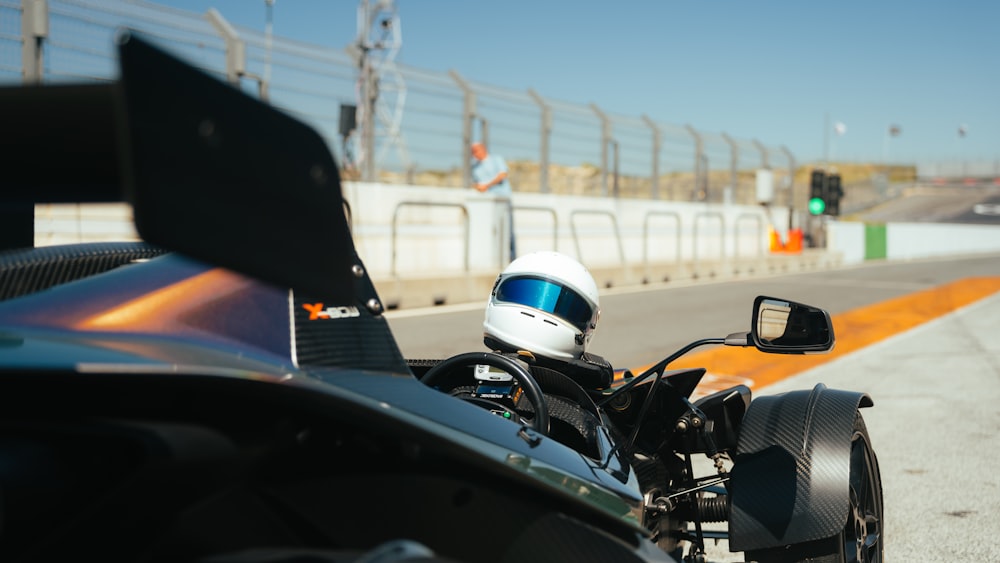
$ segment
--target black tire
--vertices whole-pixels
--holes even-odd
[[[846,515],[845,528],[837,535],[826,539],[778,548],[747,552],[744,557],[747,562],[768,563],[881,563],[883,559],[883,498],[879,466],[863,419],[860,412],[856,416],[852,440],[849,483],[850,497],[850,512]]]

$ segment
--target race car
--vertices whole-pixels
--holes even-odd
[[[756,298],[749,330],[693,343],[644,371],[592,386],[561,375],[539,378],[509,354],[473,351],[446,359],[404,359],[347,225],[337,166],[320,136],[307,125],[212,78],[133,31],[116,38],[121,74],[114,83],[0,88],[10,167],[3,198],[9,214],[45,202],[127,201],[144,242],[84,244],[0,252],[0,559],[14,563],[90,559],[112,562],[497,561],[705,561],[705,542],[722,536],[749,561],[881,561],[882,498],[878,464],[860,413],[873,402],[866,394],[823,387],[753,399],[744,385],[691,401],[704,369],[668,370],[670,362],[699,345],[753,346],[766,353],[813,353],[831,349],[835,340],[829,315],[822,309],[769,296]],[[699,456],[711,462],[705,476],[695,469]]]

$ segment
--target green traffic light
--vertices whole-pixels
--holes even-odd
[[[808,206],[809,212],[814,215],[818,215],[822,214],[825,210],[825,201],[821,198],[814,197],[809,200]]]

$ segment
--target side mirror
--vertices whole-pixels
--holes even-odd
[[[832,322],[828,313],[823,309],[778,298],[758,296],[754,303],[751,331],[751,338],[755,347],[763,352],[793,354],[819,353],[831,350],[834,346],[835,340]]]

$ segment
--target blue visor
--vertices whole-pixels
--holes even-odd
[[[514,277],[502,281],[497,288],[495,298],[498,302],[512,303],[523,305],[549,313],[566,321],[583,332],[587,332],[595,312],[590,303],[575,291],[555,282],[538,278]]]

